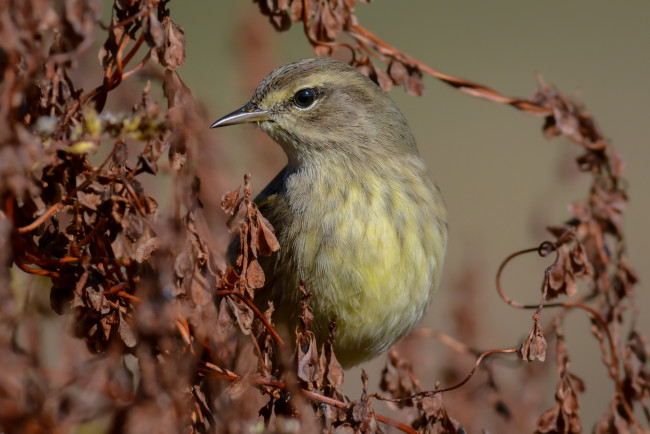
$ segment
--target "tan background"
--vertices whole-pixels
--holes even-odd
[[[388,42],[441,71],[485,84],[507,95],[527,97],[536,89],[535,72],[541,73],[546,81],[583,101],[627,163],[630,201],[626,216],[630,260],[643,279],[638,288],[640,305],[649,306],[648,284],[650,203],[648,199],[650,151],[650,116],[650,2],[640,0],[616,3],[602,1],[544,2],[471,2],[383,1],[357,5],[357,15],[362,25]],[[444,281],[423,325],[454,334],[456,327],[447,314],[451,291],[463,291],[455,283],[468,268],[477,274],[483,316],[477,319],[483,334],[473,344],[480,348],[506,348],[518,345],[531,327],[531,313],[513,310],[500,301],[494,289],[494,276],[501,259],[516,250],[538,244],[545,239],[544,226],[560,223],[568,217],[567,203],[586,197],[588,178],[575,172],[572,161],[580,151],[577,146],[562,140],[546,141],[541,135],[541,120],[510,108],[470,97],[426,76],[424,97],[410,97],[399,87],[390,92],[410,122],[422,153],[442,189],[449,209],[451,235]],[[185,29],[187,40],[187,62],[180,75],[216,118],[243,105],[259,80],[275,66],[314,54],[298,25],[286,33],[275,33],[265,19],[257,17],[257,5],[239,0],[221,0],[209,2],[171,2],[172,16]],[[202,151],[222,158],[229,167],[227,185],[237,186],[244,172],[253,171],[254,190],[259,191],[284,164],[281,149],[247,126],[216,131],[223,149]],[[590,336],[588,319],[580,311],[570,314],[565,326],[573,371],[586,381],[587,391],[581,398],[583,422],[587,431],[604,410],[613,391],[611,382],[606,382],[597,342]],[[505,277],[506,290],[517,300],[537,302],[542,273],[548,261],[530,257],[514,263]],[[441,361],[435,359],[441,345],[432,340],[422,340],[427,362],[415,366],[426,387],[431,388]],[[347,373],[347,389],[354,399],[359,390],[358,369]],[[375,390],[384,357],[370,365],[371,389]],[[256,40],[261,44],[255,62],[240,53]],[[551,406],[554,385],[551,381],[542,401]],[[643,318],[643,332],[650,335],[650,319]],[[223,191],[203,190],[220,197]],[[445,402],[454,402],[450,393]],[[551,351],[549,363],[555,362]]]

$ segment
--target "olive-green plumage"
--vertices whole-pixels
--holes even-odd
[[[275,306],[274,320],[294,327],[300,298],[299,282],[302,277],[312,294],[311,303],[314,314],[314,332],[321,341],[327,337],[329,323],[337,317],[335,353],[345,368],[377,355],[410,331],[426,311],[439,282],[447,241],[447,213],[441,196],[418,153],[415,142],[405,119],[393,101],[370,80],[349,65],[326,58],[302,59],[276,69],[261,82],[248,104],[216,122],[213,127],[254,121],[283,148],[288,157],[288,164],[255,199],[263,215],[272,223],[281,246],[281,250],[261,263],[267,277],[265,288],[256,294],[256,301],[264,306],[271,300]]]

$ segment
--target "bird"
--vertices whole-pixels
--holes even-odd
[[[287,164],[254,199],[261,213],[274,227],[281,250],[259,262],[266,276],[265,286],[254,295],[258,306],[274,305],[273,320],[290,328],[297,324],[302,294],[299,287],[301,280],[312,294],[309,302],[313,312],[312,330],[320,343],[329,337],[331,321],[336,320],[334,351],[339,363],[346,369],[379,355],[412,330],[426,312],[440,281],[448,237],[447,210],[441,194],[418,151],[414,137],[401,110],[373,81],[346,63],[324,57],[299,60],[277,68],[264,78],[245,105],[213,123],[212,128],[253,122],[280,145],[287,157]]]

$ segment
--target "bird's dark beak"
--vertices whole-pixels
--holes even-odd
[[[268,115],[268,111],[260,109],[255,105],[249,102],[243,107],[223,117],[212,124],[210,128],[214,128],[245,123],[256,122],[260,122],[269,120]]]

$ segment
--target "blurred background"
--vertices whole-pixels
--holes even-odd
[[[583,102],[626,162],[630,204],[625,216],[630,261],[640,275],[638,302],[645,307],[650,303],[648,291],[650,201],[647,194],[650,187],[650,119],[647,111],[650,106],[650,2],[632,1],[616,4],[604,1],[546,2],[433,2],[422,0],[403,2],[379,0],[369,4],[358,3],[356,11],[360,24],[392,45],[440,71],[487,85],[508,96],[529,97],[537,86],[535,73],[564,93]],[[494,279],[498,266],[507,255],[519,249],[536,246],[548,238],[544,227],[568,220],[568,203],[586,198],[590,179],[576,170],[574,160],[581,150],[563,139],[548,141],[541,134],[542,120],[505,106],[470,97],[426,75],[423,97],[409,97],[401,87],[390,92],[407,117],[423,155],[444,194],[449,211],[450,241],[443,283],[421,327],[443,331],[453,336],[469,326],[474,337],[468,344],[480,349],[517,347],[530,329],[532,312],[512,309],[502,302],[495,291]],[[277,33],[251,2],[223,0],[216,2],[169,2],[173,18],[183,27],[187,41],[187,61],[179,74],[215,120],[245,103],[261,78],[276,67],[293,60],[315,56],[300,26],[294,25],[288,32]],[[219,168],[219,187],[240,185],[243,173],[253,172],[253,189],[258,192],[286,163],[281,149],[252,126],[216,130],[218,149],[200,149],[201,164]],[[581,397],[581,415],[586,431],[604,413],[613,390],[611,382],[605,382],[598,342],[591,336],[589,319],[581,312],[571,312],[565,322],[572,371],[586,382],[587,390]],[[551,261],[531,256],[514,261],[504,274],[505,291],[518,301],[532,303],[539,301],[543,270]],[[432,388],[454,356],[440,357],[447,350],[433,338],[409,338],[400,348],[406,353],[415,344],[420,352],[414,367],[425,388]],[[461,304],[478,306],[474,324],[458,324],[456,311]],[[385,363],[385,356],[362,367],[370,372],[371,390],[377,391],[378,373]],[[354,400],[359,391],[359,368],[346,373],[346,390]],[[524,368],[510,356],[496,378],[507,383],[510,373]],[[538,398],[543,409],[553,406],[554,381],[549,381],[548,390]],[[203,184],[206,201],[217,203],[224,192]],[[527,368],[555,372],[553,347],[544,366],[538,362]],[[452,413],[455,392],[443,396]],[[650,335],[650,318],[643,318],[642,331]],[[479,387],[484,378],[470,381],[468,389]],[[557,313],[548,308],[542,316],[547,321]],[[473,361],[461,359],[468,372]]]

